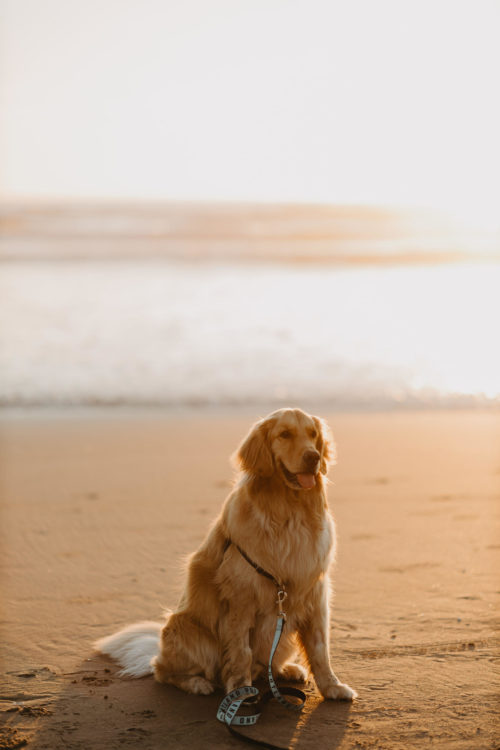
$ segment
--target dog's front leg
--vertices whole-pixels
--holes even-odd
[[[239,687],[246,685],[251,685],[252,654],[249,643],[249,632],[252,625],[248,615],[248,607],[242,607],[226,601],[223,605],[222,612],[219,622],[219,630],[221,653],[221,676],[227,693]]]
[[[312,600],[312,607],[306,620],[299,626],[299,636],[303,646],[317,685],[324,698],[346,700],[351,700],[357,696],[356,692],[346,684],[341,683],[331,668],[329,657],[329,615],[327,582],[321,582],[315,589]]]

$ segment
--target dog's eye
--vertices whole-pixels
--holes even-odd
[[[318,433],[316,431],[312,431],[311,433],[311,437],[314,441],[318,436]]]
[[[280,435],[280,437],[285,439],[289,439],[292,437],[292,433],[290,431],[286,430],[284,430]]]

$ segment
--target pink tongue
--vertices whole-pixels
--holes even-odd
[[[316,482],[315,474],[307,473],[305,474],[297,474],[297,479],[302,488],[306,489],[310,489],[315,486]]]

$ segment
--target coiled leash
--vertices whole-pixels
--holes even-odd
[[[279,644],[286,621],[286,615],[283,609],[283,603],[287,597],[286,587],[269,573],[253,562],[239,546],[235,544],[240,553],[255,569],[259,573],[270,579],[277,587],[277,597],[278,612],[275,632],[269,658],[267,674],[270,687],[270,690],[259,697],[259,690],[252,686],[243,686],[228,693],[218,707],[217,719],[224,723],[230,733],[239,739],[258,746],[272,749],[285,750],[276,745],[244,735],[234,729],[234,725],[247,726],[256,724],[261,715],[262,708],[270,699],[274,698],[282,705],[291,710],[301,711],[304,706],[306,699],[305,693],[300,689],[288,687],[283,687],[279,690],[274,679],[272,671],[272,664],[274,656]],[[261,710],[249,715],[237,715],[242,705],[249,706],[256,706]],[[285,694],[299,699],[298,703],[292,702],[286,699]],[[227,540],[225,545],[224,552],[234,542]]]

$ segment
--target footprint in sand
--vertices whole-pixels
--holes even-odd
[[[413,570],[421,568],[431,568],[440,567],[442,563],[426,562],[422,562],[420,563],[414,563],[405,565],[395,566],[388,566],[379,568],[379,572],[387,572],[402,573]]]
[[[37,706],[17,705],[7,709],[6,712],[11,713],[16,712],[21,715],[26,716],[38,717],[43,716],[48,716],[53,714],[53,711],[43,706]]]
[[[464,600],[480,600],[483,598],[482,597],[474,595],[463,595],[456,597],[457,599]]]
[[[24,747],[28,744],[28,740],[20,734],[16,728],[6,726],[0,729],[0,747],[9,750],[15,750]]]
[[[8,671],[6,674],[24,678],[28,679],[32,678],[41,677],[47,679],[53,679],[56,677],[56,673],[52,670],[47,667],[43,667],[39,668],[28,668],[21,672],[12,671]]]

